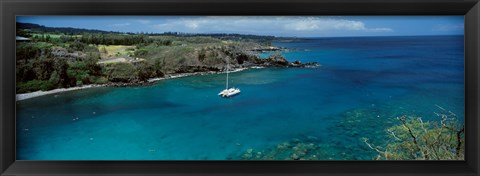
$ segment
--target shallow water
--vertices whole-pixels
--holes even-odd
[[[202,75],[161,81],[152,86],[132,88],[94,88],[44,96],[17,102],[17,159],[24,160],[213,160],[235,159],[248,148],[267,148],[291,139],[314,135],[319,145],[325,146],[325,151],[343,154],[323,159],[370,159],[375,155],[358,140],[363,136],[381,141],[384,129],[396,123],[391,119],[401,114],[416,115],[428,120],[435,120],[434,112],[440,111],[435,105],[443,107],[457,114],[463,123],[464,94],[463,67],[463,36],[437,36],[433,37],[371,37],[311,39],[299,42],[273,44],[294,49],[283,53],[288,60],[317,61],[323,66],[316,68],[276,68],[254,69],[230,74],[230,84],[241,89],[242,94],[228,99],[217,97],[218,92],[224,89],[225,74]],[[338,125],[350,119],[347,112],[362,112],[369,118],[358,119],[347,125]]]

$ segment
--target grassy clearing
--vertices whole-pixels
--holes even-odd
[[[134,54],[133,53],[136,47],[135,46],[123,45],[98,45],[97,47],[99,51],[107,56],[118,56]]]
[[[115,58],[117,59],[113,59],[104,61],[100,61],[97,63],[102,64],[112,64],[117,63],[126,62],[128,61],[124,58]]]
[[[58,39],[63,35],[55,34],[32,34],[32,37],[38,36],[36,37],[42,37],[42,35],[46,37],[47,35],[51,36],[49,37],[53,39]]]

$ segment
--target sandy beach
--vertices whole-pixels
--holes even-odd
[[[93,85],[87,85],[80,87],[63,88],[55,89],[47,91],[38,91],[29,93],[17,94],[16,97],[16,101],[19,101],[28,99],[41,96],[47,95],[64,92],[76,90],[98,87],[102,87],[105,85],[99,85],[95,84]]]

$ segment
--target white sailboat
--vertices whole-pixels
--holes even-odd
[[[233,88],[228,88],[228,83],[229,67],[228,58],[227,61],[227,66],[226,70],[227,74],[226,81],[226,88],[219,93],[218,95],[222,97],[230,97],[236,95],[240,93],[240,89],[232,87]]]

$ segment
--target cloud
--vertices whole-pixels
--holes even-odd
[[[184,25],[189,28],[191,29],[195,29],[199,27],[200,23],[205,23],[201,21],[192,21],[188,20],[190,21],[186,21]]]
[[[369,28],[371,29],[366,29],[366,31],[377,32],[393,32],[394,30],[390,28]]]
[[[390,28],[367,28],[363,22],[359,21],[348,20],[340,19],[333,19],[329,18],[325,19],[321,18],[309,18],[297,21],[290,22],[292,23],[285,24],[284,28],[289,30],[302,31],[317,31],[338,30],[357,31],[380,32],[391,32],[394,30]]]
[[[464,30],[464,25],[462,24],[441,24],[443,25],[438,25],[434,26],[432,30],[435,31],[443,32],[458,31]]]
[[[135,20],[135,22],[142,24],[149,24],[152,22],[149,20]]]
[[[348,20],[335,17],[285,17],[265,16],[261,17],[257,16],[232,16],[228,17],[214,16],[208,17],[182,17],[173,19],[169,19],[157,24],[151,25],[155,30],[156,28],[160,32],[175,32],[198,33],[239,33],[248,34],[271,35],[283,36],[287,35],[292,36],[313,35],[319,36],[323,34],[342,31],[347,34],[349,31],[364,32],[391,32],[394,30],[388,27],[376,28],[369,28],[362,21]]]
[[[123,27],[131,25],[131,23],[117,23],[119,24],[114,24],[108,25],[111,27]]]

